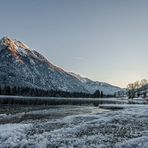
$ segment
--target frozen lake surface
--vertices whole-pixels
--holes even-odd
[[[17,105],[13,106],[1,105],[0,108],[0,148],[11,147],[18,147],[41,148],[47,148],[45,147],[54,148],[71,148],[75,147],[80,148],[147,148],[148,142],[148,105],[139,105],[128,107],[121,110],[107,110],[92,106],[74,106],[70,105],[48,106],[29,106]]]

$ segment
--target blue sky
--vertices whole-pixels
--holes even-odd
[[[124,87],[129,83],[143,78],[147,78],[148,70],[147,66],[148,64],[148,18],[148,0],[0,0],[0,37],[9,36],[25,42],[30,47],[38,51],[48,58],[52,63],[58,65],[66,70],[81,74],[94,80],[103,81],[119,86]]]

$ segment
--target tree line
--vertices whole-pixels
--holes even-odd
[[[42,97],[63,97],[80,98],[98,98],[111,97],[115,97],[112,95],[107,95],[103,94],[103,91],[96,90],[93,94],[89,93],[77,92],[70,92],[58,90],[45,90],[37,88],[24,87],[8,86],[0,86],[0,95],[8,95],[21,96],[25,96]]]
[[[133,98],[141,96],[145,98],[146,96],[147,98],[148,88],[148,80],[144,79],[140,80],[142,81],[137,81],[133,83],[128,84],[127,87],[127,94],[129,98]]]

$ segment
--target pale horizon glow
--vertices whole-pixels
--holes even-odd
[[[143,79],[143,78],[148,79],[148,68],[147,70],[148,60],[147,56],[148,54],[148,18],[147,20],[148,12],[148,1],[144,0],[127,0],[123,1],[115,0],[74,0],[76,1],[68,0],[12,0],[14,1],[6,0],[2,0],[0,6],[0,16],[1,20],[0,27],[0,37],[6,36],[10,36],[11,38],[15,38],[26,43],[29,47],[34,49],[41,53],[52,63],[62,68],[67,71],[71,72],[71,71],[94,80],[108,83],[125,88],[128,83]]]

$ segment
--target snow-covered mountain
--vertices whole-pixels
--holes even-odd
[[[0,40],[0,85],[5,85],[18,86],[29,87],[45,89],[61,90],[65,91],[74,92],[84,92],[88,93],[89,92],[93,93],[94,91],[98,89],[102,91],[106,94],[111,94],[121,89],[117,87],[115,87],[106,83],[94,82],[86,78],[79,77],[75,74],[69,73],[58,67],[50,63],[46,58],[36,51],[31,49],[26,45],[22,42],[19,41],[15,39],[12,39],[8,37],[5,37]]]
[[[70,72],[71,76],[72,75],[81,81],[84,85],[85,89],[86,89],[91,93],[93,93],[97,90],[103,91],[104,94],[108,94],[112,95],[116,92],[121,91],[122,89],[116,86],[114,86],[104,82],[95,81],[89,80],[91,79],[86,78],[74,73]]]

